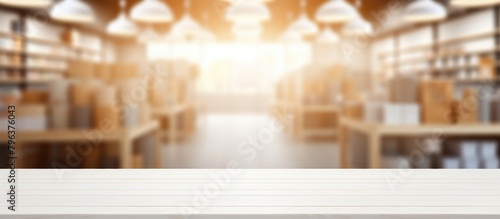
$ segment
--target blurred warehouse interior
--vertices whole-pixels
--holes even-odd
[[[139,0],[23,0],[0,0],[0,126],[7,128],[15,120],[19,165],[26,168],[225,168],[234,162],[242,168],[446,168],[499,169],[500,117],[500,67],[500,1],[494,0]],[[11,144],[6,129],[1,135],[5,146]],[[15,112],[7,110],[12,105],[16,107]],[[4,149],[2,159],[9,159]]]

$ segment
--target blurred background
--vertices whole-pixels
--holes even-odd
[[[499,67],[500,57],[500,0],[174,0],[0,0],[0,116],[1,162],[14,159],[20,168],[446,168],[499,169],[500,117]],[[15,155],[8,152],[15,145]]]

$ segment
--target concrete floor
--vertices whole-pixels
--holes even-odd
[[[265,114],[210,114],[200,118],[198,131],[195,135],[186,141],[174,146],[170,145],[164,148],[165,162],[165,168],[226,168],[228,163],[236,163],[242,168],[338,168],[338,148],[335,139],[326,140],[297,142],[288,134],[275,125],[275,119]]]

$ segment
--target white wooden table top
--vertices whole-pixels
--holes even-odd
[[[78,215],[144,215],[150,217],[169,216],[183,218],[212,218],[216,215],[221,216],[247,215],[281,218],[285,215],[301,218],[311,216],[346,216],[346,218],[365,218],[379,214],[378,218],[398,218],[404,216],[415,216],[409,218],[479,218],[500,218],[500,170],[364,170],[270,169],[266,170],[242,169],[176,169],[118,170],[63,170],[45,169],[41,170],[21,169],[17,170],[17,209],[15,213],[8,210],[6,201],[9,183],[2,179],[0,185],[4,192],[4,199],[1,203],[0,217],[6,214],[30,216],[40,215],[44,218],[50,218],[55,215],[71,216]],[[7,179],[8,170],[2,169],[0,174]]]

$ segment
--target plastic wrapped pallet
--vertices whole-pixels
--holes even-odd
[[[49,106],[50,116],[50,128],[53,129],[68,129],[70,126],[70,106],[66,104],[53,104]]]
[[[130,105],[124,107],[127,112],[123,114],[122,123],[123,127],[135,127],[139,125],[140,115],[140,111],[138,106],[134,106]]]
[[[48,125],[47,118],[47,110],[45,105],[35,104],[37,105],[19,105],[16,109],[17,120],[16,124],[18,130],[27,131],[41,131],[46,130]]]
[[[94,121],[93,119],[94,128],[100,129],[104,131],[108,131],[116,129],[120,127],[119,115],[119,111],[117,107],[111,106],[96,106],[94,109]]]
[[[72,113],[71,117],[72,123],[72,127],[78,129],[88,129],[92,128],[92,110],[91,106],[73,106],[72,110],[71,108]]]
[[[52,104],[68,104],[68,99],[69,101],[68,94],[70,82],[66,80],[61,79],[59,80],[55,80],[48,83],[49,101]]]
[[[92,83],[88,82],[75,82],[77,83],[73,83],[70,87],[70,91],[71,95],[70,101],[73,106],[77,106],[79,107],[84,106],[88,106],[87,107],[92,105],[92,99],[94,95],[95,87],[96,86]]]
[[[108,106],[113,107],[117,106],[117,99],[116,88],[111,86],[103,86],[101,87],[96,89],[95,94],[95,106],[101,107],[104,106]]]

